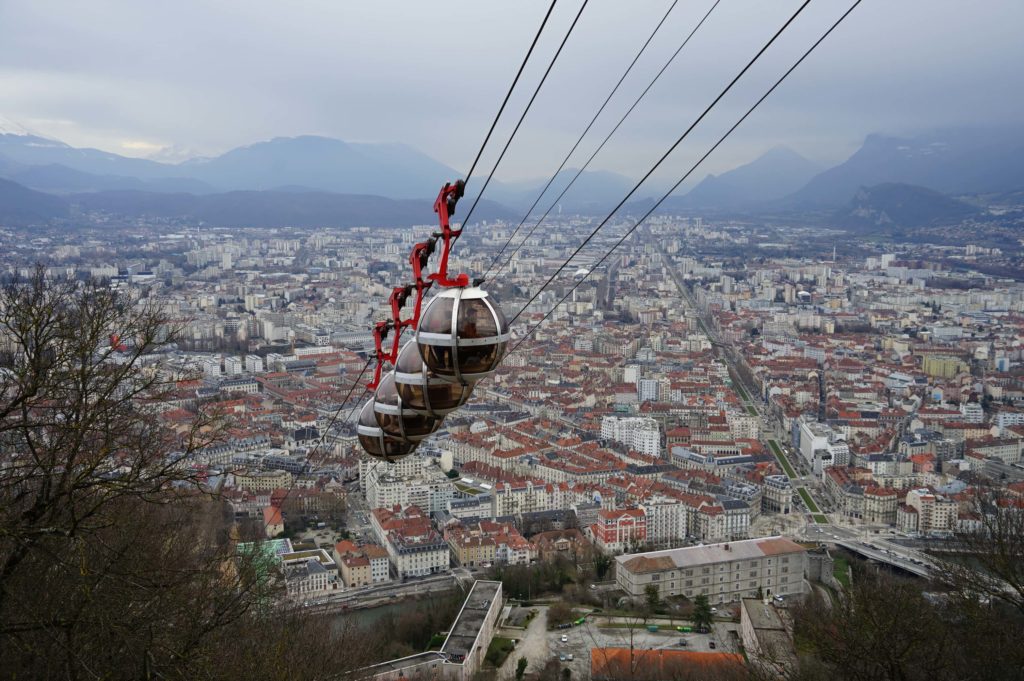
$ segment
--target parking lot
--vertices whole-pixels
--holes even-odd
[[[599,617],[579,626],[547,632],[548,648],[552,657],[559,660],[563,667],[569,667],[576,678],[587,678],[590,673],[590,652],[592,648],[628,648],[632,645],[634,651],[668,649],[713,652],[737,652],[736,638],[728,632],[739,627],[734,623],[716,622],[709,634],[691,633],[681,633],[668,626],[660,626],[658,631],[652,632],[641,622],[632,622],[630,627],[609,627],[605,619]],[[681,640],[687,641],[685,646],[680,645]]]

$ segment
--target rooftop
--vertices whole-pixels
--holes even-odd
[[[752,539],[699,546],[679,548],[618,556],[616,560],[620,566],[631,572],[640,573],[659,571],[670,568],[672,564],[677,568],[734,561],[805,552],[805,548],[786,538],[777,536],[765,538]]]
[[[501,582],[477,580],[472,587],[454,624],[440,651],[453,661],[459,661],[471,652],[483,626],[486,615],[494,599],[499,596],[501,588]]]

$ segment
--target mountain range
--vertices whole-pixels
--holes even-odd
[[[0,134],[0,178],[6,179],[0,194],[0,220],[17,225],[97,211],[126,218],[159,217],[200,220],[225,225],[404,225],[431,222],[429,204],[441,182],[460,176],[456,170],[406,145],[353,143],[317,136],[279,138],[240,147],[213,158],[199,158],[175,164],[126,157],[29,135]],[[1024,188],[1024,135],[1019,131],[948,130],[914,137],[871,135],[849,159],[826,170],[786,147],[776,147],[749,163],[718,175],[708,175],[688,193],[670,197],[661,207],[661,212],[713,211],[731,213],[837,211],[853,225],[872,209],[852,204],[865,188],[882,188],[867,197],[888,205],[933,203],[947,210],[949,220],[963,214],[959,206],[918,190],[931,191],[944,198],[973,194],[1005,194]],[[602,214],[632,187],[633,179],[603,170],[583,172],[555,209],[571,213]],[[530,206],[545,183],[541,180],[508,183],[493,180],[475,215],[483,219],[513,219]],[[533,213],[544,211],[578,171],[566,168],[556,177]],[[889,221],[905,220],[921,211],[881,210]],[[653,199],[639,199],[626,207],[634,213],[652,205]],[[470,186],[471,192],[484,184],[477,179]]]
[[[775,147],[753,161],[717,176],[708,175],[690,191],[676,200],[673,205],[692,208],[711,207],[719,208],[734,205],[750,206],[780,199],[798,191],[824,169],[820,166],[786,147]]]
[[[971,217],[976,217],[984,213],[978,207],[920,186],[896,183],[885,183],[859,189],[846,208],[836,213],[835,220],[840,225],[860,231],[875,231],[895,226],[912,228],[923,227],[941,223],[958,222]]]
[[[1006,192],[1024,187],[1024,130],[949,130],[910,138],[870,135],[857,152],[844,162],[819,174],[787,199],[793,206],[833,207],[845,204],[861,187],[892,183],[916,185],[946,194],[957,195],[991,192]]]

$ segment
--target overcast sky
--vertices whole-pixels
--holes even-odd
[[[180,159],[192,155],[214,155],[233,147],[278,136],[320,134],[352,141],[405,142],[458,169],[467,169],[548,5],[548,0],[353,2],[338,0],[180,0],[165,3],[101,0],[0,0],[0,129],[33,133],[127,155]],[[1024,110],[1024,3],[1019,0],[867,0],[709,162],[703,172],[717,172],[745,162],[775,145],[787,145],[822,163],[841,161],[871,132],[907,133],[955,125],[1018,124]],[[672,0],[591,0],[498,174],[503,180],[542,176],[552,171],[667,9]],[[800,4],[794,0],[724,0],[594,165],[636,177],[648,167]],[[687,166],[848,6],[849,0],[813,0],[795,24],[724,101],[665,170],[670,175]],[[714,0],[681,0],[595,129],[604,136]],[[508,132],[580,4],[580,0],[560,0],[530,66],[496,137]],[[599,141],[582,144],[586,156]]]

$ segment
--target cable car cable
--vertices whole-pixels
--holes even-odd
[[[512,132],[497,160],[480,191],[474,199],[473,203],[462,222],[463,227],[468,223],[469,219],[475,209],[509,147],[541,89],[588,3],[590,0],[584,0],[572,23],[547,68]]]
[[[673,0],[670,6],[627,68],[564,158],[538,195],[509,238],[494,257],[483,276],[487,278],[491,270],[514,239],[517,234],[564,167],[620,87],[637,62],[667,19],[680,0]]]
[[[856,1],[839,17],[823,35],[817,39],[789,69],[744,113],[742,117],[725,132],[718,140],[626,233],[597,261],[593,265],[583,277],[571,287],[569,291],[520,339],[506,355],[506,358],[516,351],[520,346],[579,286],[602,263],[702,164],[782,83],[850,14],[863,0]]]
[[[521,64],[509,89],[503,101],[465,178],[465,183],[468,183],[495,128],[516,86],[554,8],[556,4],[557,0],[552,1],[524,59]]]
[[[722,0],[715,0],[715,2],[662,67],[652,80],[582,166],[577,171],[575,175],[531,228],[527,234],[498,269],[495,276],[511,263],[513,258],[569,190],[620,127],[677,57],[693,36],[701,27]]]
[[[509,322],[513,324],[528,307],[554,280],[571,261],[593,238],[598,232],[636,192],[640,187],[657,169],[685,139],[690,133],[731,89],[777,39],[784,32],[809,4],[811,0],[805,0],[798,9],[768,41],[747,63],[743,68],[711,103],[669,148],[586,238],[555,272],[548,279],[516,314]]]

